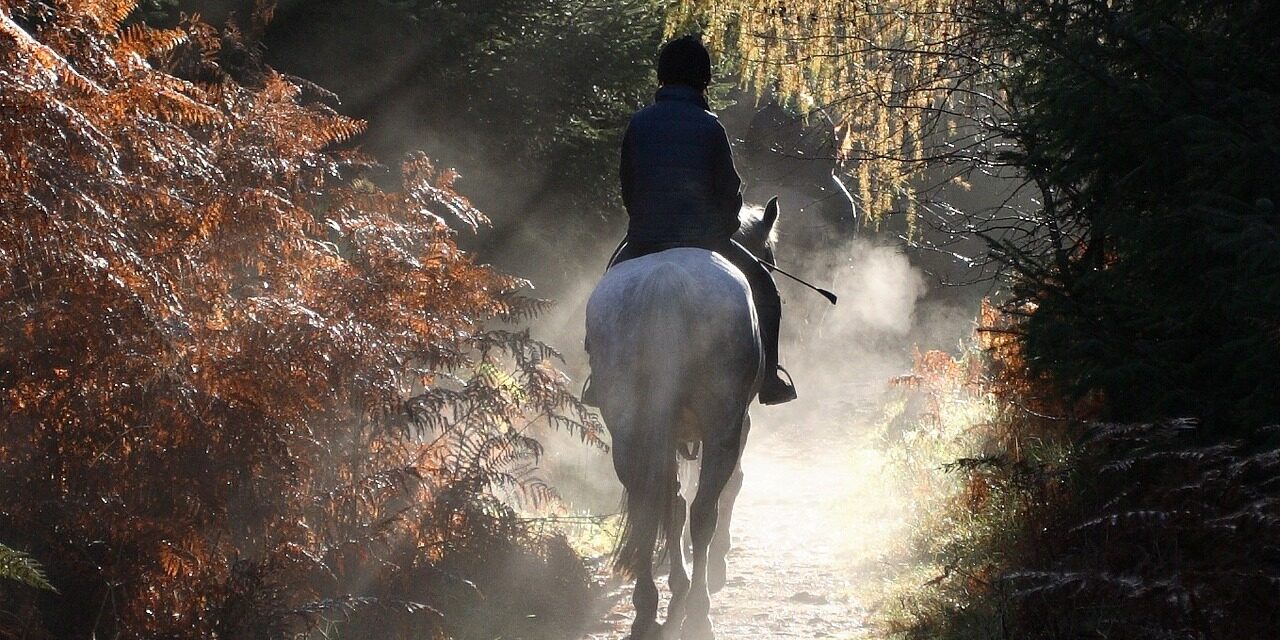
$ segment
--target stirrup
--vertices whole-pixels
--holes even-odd
[[[794,400],[798,397],[794,387],[794,383],[788,371],[778,364],[771,377],[766,377],[758,394],[758,400],[763,405],[775,405],[784,403]],[[786,375],[786,380],[781,379],[781,375]]]

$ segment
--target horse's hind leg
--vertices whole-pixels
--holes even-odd
[[[731,530],[732,512],[737,496],[743,485],[744,475],[739,462],[731,475],[719,500],[717,526],[710,543],[707,580],[710,593],[716,593],[722,590],[727,580],[727,555],[731,547]]]
[[[656,623],[656,615],[658,600],[658,592],[653,580],[652,569],[643,569],[637,579],[633,594],[633,605],[636,616],[632,624],[630,640],[652,640],[660,637],[660,629]]]
[[[632,599],[635,616],[631,629],[630,640],[652,640],[660,637],[660,629],[656,623],[656,616],[659,597],[653,575],[653,557],[658,533],[662,518],[661,514],[649,514],[638,508],[646,499],[646,489],[635,458],[637,447],[626,436],[626,431],[616,431],[613,452],[615,470],[627,493],[628,528],[619,551],[633,544],[626,552],[627,556],[624,567],[636,579]],[[621,418],[615,418],[611,424],[625,424]]]
[[[680,469],[685,470],[681,475],[682,481],[682,487],[685,491],[682,495],[695,496],[697,491],[698,481],[697,472],[701,464],[701,450],[695,447],[696,456],[694,460],[681,461]],[[682,548],[688,558],[692,556],[692,540],[688,525],[682,533]],[[689,523],[685,517],[686,526]],[[686,516],[687,514],[687,500],[686,503]]]
[[[653,640],[661,637],[661,629],[656,623],[656,617],[659,595],[654,580],[651,562],[639,568],[636,573],[636,581],[632,597],[635,616],[631,629],[630,640]],[[656,543],[656,523],[651,526],[646,524],[645,534],[651,549]]]
[[[668,556],[670,566],[669,583],[671,596],[664,628],[668,632],[663,635],[674,639],[684,619],[686,599],[690,585],[684,562],[683,547],[681,539],[686,519],[687,503],[679,492],[680,486],[676,481],[676,489],[670,525],[666,533]]]
[[[738,495],[743,485],[744,476],[741,464],[741,456],[744,451],[750,428],[750,416],[743,420],[743,431],[740,438],[739,455],[733,472],[720,496],[718,503],[718,516],[717,525],[710,544],[708,568],[708,587],[711,594],[717,593],[725,586],[727,575],[727,555],[731,547],[732,536],[731,531],[732,512]]]
[[[740,419],[728,423],[733,426],[716,434],[716,439],[704,441],[702,464],[699,479],[699,487],[690,512],[691,532],[693,543],[693,572],[682,636],[685,640],[704,640],[715,638],[709,617],[710,601],[707,579],[707,571],[709,546],[717,525],[719,497],[737,466],[740,448]]]

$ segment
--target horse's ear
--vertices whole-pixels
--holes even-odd
[[[771,230],[776,222],[779,212],[778,197],[774,196],[767,202],[762,219],[762,226],[767,230]]]

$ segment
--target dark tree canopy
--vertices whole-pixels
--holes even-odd
[[[981,17],[994,44],[1012,53],[1008,91],[1013,115],[1007,132],[1017,144],[1003,159],[1021,168],[1038,190],[1043,207],[1035,214],[1050,243],[1031,247],[1005,241],[998,248],[1016,278],[1015,296],[1032,304],[1025,324],[1028,364],[1038,371],[1050,372],[1073,396],[1102,391],[1115,419],[1143,419],[1173,415],[1201,415],[1220,425],[1261,425],[1280,419],[1280,245],[1280,214],[1276,209],[1280,179],[1280,15],[1270,3],[1167,0],[1152,2],[1073,2],[1034,0],[1016,3],[978,2]]]
[[[501,207],[535,208],[552,204],[588,208],[597,216],[616,203],[616,151],[627,117],[652,91],[652,61],[659,44],[662,14],[659,3],[649,0],[481,0],[467,3],[447,0],[349,1],[325,2],[282,2],[264,36],[265,55],[272,64],[315,81],[343,96],[342,111],[374,123],[363,145],[381,154],[401,154],[407,145],[429,144],[478,184],[475,191],[520,189],[519,200],[493,199]]]

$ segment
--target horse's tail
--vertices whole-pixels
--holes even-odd
[[[665,555],[665,534],[671,525],[676,494],[676,473],[677,469],[673,429],[664,427],[672,422],[671,412],[662,407],[650,406],[635,414],[636,424],[643,425],[632,442],[632,457],[625,467],[615,464],[624,485],[621,535],[614,550],[613,565],[615,570],[626,576],[634,578],[644,569]],[[654,428],[642,428],[650,425]]]
[[[613,561],[614,569],[632,578],[665,555],[665,534],[671,525],[677,489],[676,429],[684,395],[693,380],[686,379],[694,369],[688,363],[690,356],[686,343],[691,334],[689,320],[673,310],[698,309],[693,278],[678,266],[663,262],[646,275],[632,298],[636,305],[628,322],[634,330],[634,340],[623,341],[629,353],[620,355],[631,365],[626,368],[631,377],[628,396],[618,416],[627,422],[625,429],[615,429],[615,467],[624,485],[622,534],[615,549]]]

